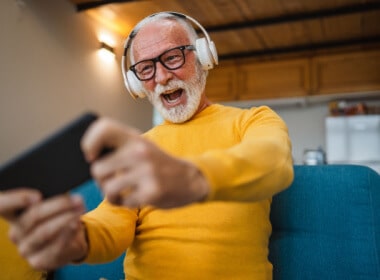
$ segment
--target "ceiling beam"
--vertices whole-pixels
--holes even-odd
[[[94,8],[96,8],[107,4],[118,3],[134,2],[138,2],[138,0],[97,0],[93,1],[89,1],[82,3],[77,4],[76,7],[77,11],[79,12]]]
[[[339,7],[307,12],[298,13],[280,16],[247,21],[207,27],[207,32],[220,32],[238,29],[259,27],[260,26],[288,23],[292,22],[310,20],[337,16],[351,14],[367,12],[378,10],[380,10],[380,2],[376,1],[372,2],[368,2],[360,4],[355,4]],[[108,4],[116,3],[139,2],[139,0],[96,0],[77,4],[76,8],[78,12],[102,6]]]
[[[274,48],[268,48],[260,50],[249,51],[245,52],[231,53],[219,55],[220,60],[234,59],[255,57],[285,54],[310,51],[315,51],[325,49],[329,49],[341,47],[346,47],[358,45],[365,45],[380,44],[380,36],[372,36],[370,37],[366,37],[354,38],[343,40],[321,42],[310,44],[305,44]]]

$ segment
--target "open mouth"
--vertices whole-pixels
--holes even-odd
[[[177,89],[177,90],[165,92],[162,94],[161,95],[161,96],[165,101],[167,104],[174,105],[177,103],[179,103],[183,92],[183,89]]]

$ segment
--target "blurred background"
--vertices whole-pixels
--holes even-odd
[[[208,31],[218,50],[220,57],[220,65],[211,71],[207,88],[207,92],[212,101],[247,108],[252,106],[269,105],[287,122],[293,144],[293,156],[296,164],[316,164],[349,162],[369,165],[378,171],[380,164],[380,2],[367,0],[322,0],[318,1],[292,0],[195,0],[191,1],[169,0],[143,1],[17,0],[1,0],[0,5],[0,32],[1,40],[0,63],[0,165],[85,111],[94,111],[117,119],[146,132],[160,119],[146,100],[132,100],[124,87],[120,67],[124,41],[135,24],[144,17],[155,12],[170,10],[184,13],[198,20]],[[114,52],[108,58],[101,55],[107,50]]]

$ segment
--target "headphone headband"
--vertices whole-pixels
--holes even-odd
[[[147,18],[154,17],[160,14],[168,14],[176,16],[185,20],[188,20],[196,25],[202,32],[206,39],[209,44],[211,43],[211,40],[207,32],[204,28],[198,21],[191,17],[187,15],[181,13],[169,11],[165,12],[161,12],[152,14],[145,18]],[[133,39],[137,34],[136,30],[134,29],[133,29],[128,36],[124,44],[124,50],[123,55],[127,57],[127,52],[130,47],[131,44]]]
[[[203,69],[207,70],[211,69],[218,64],[218,57],[216,49],[214,44],[211,40],[208,34],[201,24],[198,21],[191,17],[181,13],[169,11],[152,14],[145,18],[145,19],[156,16],[160,14],[167,14],[175,16],[189,21],[199,28],[203,32],[204,38],[196,39],[196,51],[198,59],[202,65]],[[136,26],[130,33],[125,41],[124,46],[124,50],[121,62],[122,71],[125,85],[127,89],[133,98],[140,97],[144,97],[145,95],[143,92],[141,82],[136,78],[131,70],[127,69],[125,64],[128,60],[128,51],[131,45],[134,38],[137,34]]]

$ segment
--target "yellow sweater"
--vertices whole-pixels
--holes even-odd
[[[9,239],[8,234],[9,229],[9,225],[4,219],[0,218],[0,279],[9,280],[40,280],[45,279],[45,273],[37,271],[30,267],[26,260],[19,255],[17,248]]]
[[[247,109],[239,109],[215,104],[208,107],[190,121],[183,124],[164,123],[147,132],[145,136],[173,155],[187,159],[197,165],[207,178],[211,186],[211,191],[207,201],[172,210],[163,210],[150,207],[134,210],[113,206],[105,201],[96,209],[83,217],[89,233],[90,251],[86,261],[94,263],[108,261],[129,249],[123,265],[128,280],[141,279],[149,280],[164,279],[195,279],[199,280],[228,279],[251,280],[272,279],[272,266],[268,260],[268,242],[271,231],[269,216],[271,196],[289,186],[293,178],[293,169],[290,144],[286,124],[272,111],[266,107]]]

